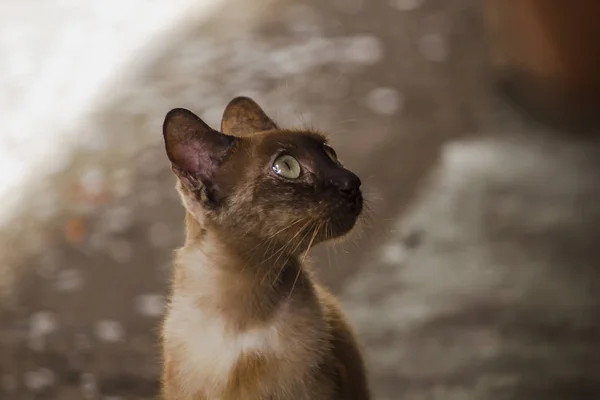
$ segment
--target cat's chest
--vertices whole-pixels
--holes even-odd
[[[265,359],[275,360],[288,358],[292,354],[296,354],[310,344],[285,334],[285,316],[267,325],[241,331],[232,331],[223,318],[216,315],[207,313],[183,300],[173,301],[164,324],[163,331],[165,342],[165,349],[171,362],[176,366],[178,385],[189,394],[200,392],[217,397],[232,379],[232,375],[239,372],[240,361],[247,356],[260,356]]]
[[[171,345],[184,350],[183,355],[189,368],[203,375],[217,375],[214,379],[218,379],[219,371],[226,373],[231,369],[241,354],[248,352],[276,352],[279,347],[280,341],[274,325],[265,326],[240,332],[236,332],[229,328],[225,320],[220,316],[210,313],[203,312],[203,310],[188,304],[185,300],[179,300],[170,309],[164,324],[164,335]]]

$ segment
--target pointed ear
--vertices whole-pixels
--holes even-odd
[[[245,97],[236,97],[226,106],[221,123],[221,131],[228,134],[240,137],[250,135],[259,132],[268,130],[277,129],[277,125],[271,120],[256,102],[249,98]]]
[[[173,171],[189,189],[196,190],[203,185],[210,190],[214,185],[214,175],[218,168],[229,154],[238,139],[214,130],[191,111],[180,108],[171,110],[166,116],[163,125],[163,134],[167,156],[171,162]]]

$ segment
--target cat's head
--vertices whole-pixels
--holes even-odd
[[[234,242],[243,243],[248,247],[264,245],[274,248],[286,245],[289,252],[298,252],[319,241],[342,236],[351,230],[362,211],[363,200],[360,188],[361,181],[355,174],[343,167],[335,152],[323,136],[315,132],[280,129],[255,102],[248,98],[238,96],[225,109],[220,132],[212,129],[192,112],[184,109],[174,109],[167,114],[163,126],[166,151],[179,182],[178,187],[184,204],[190,214],[205,227],[218,230]]]

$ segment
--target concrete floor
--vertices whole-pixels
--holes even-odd
[[[166,110],[180,105],[194,110],[216,126],[225,103],[236,94],[252,94],[280,124],[310,125],[331,133],[339,155],[363,178],[374,213],[373,223],[348,243],[313,252],[323,280],[339,294],[364,343],[376,399],[486,399],[592,399],[600,396],[600,300],[597,295],[600,206],[597,202],[599,151],[593,140],[553,134],[527,121],[492,93],[479,11],[472,0],[367,2],[363,1],[297,2],[283,0],[257,3],[247,9],[227,5],[211,22],[177,33],[156,57],[138,62],[134,78],[115,83],[109,100],[90,117],[84,140],[70,155],[64,172],[31,187],[10,229],[0,232],[4,294],[0,316],[0,399],[151,399],[157,392],[156,328],[161,316],[171,251],[182,242],[182,212],[162,147],[160,126]]]

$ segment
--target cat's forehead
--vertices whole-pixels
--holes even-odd
[[[322,148],[323,145],[327,143],[327,140],[325,136],[317,132],[311,131],[289,130],[279,130],[275,131],[267,132],[261,135],[259,146],[262,150],[270,152],[281,149],[288,150],[300,150],[309,151]]]

